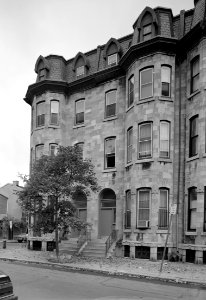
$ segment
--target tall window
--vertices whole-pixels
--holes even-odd
[[[42,144],[40,144],[36,146],[35,151],[35,158],[37,161],[40,157],[41,159],[42,154],[43,156],[44,145]]]
[[[105,141],[105,168],[114,168],[115,166],[115,138],[113,137],[109,138],[108,137]]]
[[[162,188],[160,190],[160,197],[159,210],[158,227],[161,229],[167,229],[168,225],[169,217],[169,193],[168,189]]]
[[[191,62],[191,93],[192,93],[198,90],[199,88],[199,56],[195,57]]]
[[[54,143],[49,145],[50,151],[50,155],[53,156],[57,154],[58,150],[58,145]]]
[[[77,101],[76,100],[75,105],[76,116],[75,121],[76,125],[83,124],[84,122],[84,108],[85,104],[84,101],[85,103],[84,99],[82,99]]]
[[[150,206],[151,190],[149,189],[141,189],[137,191],[137,209],[138,207],[137,215],[137,228],[147,228],[149,227],[150,213]]]
[[[76,76],[79,77],[84,75],[85,73],[85,66],[83,65],[84,66],[80,66],[76,68]]]
[[[195,187],[193,187],[188,190],[188,231],[195,231],[196,229],[196,225],[197,217],[196,213],[197,203],[197,188]]]
[[[195,116],[190,119],[190,132],[189,149],[189,157],[191,157],[197,154],[198,152],[198,122],[198,116]]]
[[[107,60],[108,58],[108,66],[113,66],[117,65],[117,53],[115,53],[111,55],[108,55]]]
[[[106,93],[106,100],[105,115],[106,119],[108,117],[115,116],[116,114],[116,90],[113,90]]]
[[[53,100],[52,100],[50,104],[50,110],[51,108],[50,115],[50,123],[53,125],[58,125],[59,121],[59,101]]]
[[[139,157],[140,159],[150,157],[152,156],[152,124],[151,122],[149,123],[144,123],[139,125]]]
[[[133,104],[134,100],[134,75],[133,75],[129,78],[128,83],[128,107],[129,107]]]
[[[148,40],[152,38],[152,24],[148,24],[144,26],[143,27],[143,41],[144,41]]]
[[[167,158],[169,158],[170,139],[170,123],[166,121],[161,121],[160,124],[160,157]]]
[[[37,103],[36,114],[36,125],[37,127],[44,126],[45,122],[45,102],[39,102],[41,103]]]
[[[171,67],[167,66],[162,66],[161,69],[161,95],[166,97],[170,97],[171,95]]]
[[[127,163],[131,162],[132,160],[132,155],[133,139],[133,127],[130,127],[127,131]]]
[[[125,209],[125,228],[131,228],[131,192],[129,189],[126,193]]]
[[[140,73],[140,99],[143,99],[148,98],[153,96],[153,68],[149,68],[142,70]]]
[[[81,157],[83,158],[83,153],[84,143],[82,142],[78,142],[80,143],[76,143],[75,146],[78,146],[81,153]]]

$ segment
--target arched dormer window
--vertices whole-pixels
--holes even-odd
[[[89,62],[87,58],[83,53],[79,52],[76,56],[73,63],[73,70],[76,74],[76,77],[79,78],[85,76],[89,67]]]
[[[146,7],[141,14],[133,26],[135,30],[136,27],[138,31],[138,42],[142,42],[150,39],[157,35],[158,29],[158,22],[157,17],[154,11],[154,10],[149,7]]]
[[[47,59],[46,60],[43,56],[39,56],[39,57],[36,62],[35,67],[35,73],[36,71],[38,78],[37,76],[37,81],[41,81],[46,79],[49,71],[50,69],[49,63]]]
[[[106,66],[114,66],[118,64],[119,59],[121,55],[121,48],[120,44],[116,39],[112,38],[106,43],[104,51],[103,56],[106,62]]]

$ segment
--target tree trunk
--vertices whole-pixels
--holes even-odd
[[[59,258],[59,240],[58,225],[58,197],[56,197],[55,202],[55,238],[56,250],[56,254],[58,260]]]

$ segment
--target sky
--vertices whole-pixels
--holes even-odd
[[[153,8],[160,6],[171,8],[174,16],[179,14],[182,9],[188,10],[194,8],[194,0],[145,0],[143,1],[137,0],[37,0],[0,0],[0,55],[1,59],[0,68],[0,101],[1,105],[0,112],[0,187],[6,184],[18,180],[23,184],[19,176],[21,174],[29,174],[31,107],[23,100],[25,96],[28,86],[36,81],[36,74],[34,71],[34,66],[39,55],[46,56],[50,54],[54,54],[61,55],[67,60],[73,57],[80,51],[84,53],[106,43],[112,37],[117,39],[133,32],[133,24],[146,6]]]

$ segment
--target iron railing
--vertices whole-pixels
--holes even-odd
[[[111,233],[107,239],[105,245],[106,243],[106,253],[107,255],[108,251],[112,245],[117,239],[118,234],[118,230],[113,229]]]
[[[124,225],[125,229],[130,229],[131,227],[131,210],[130,212],[129,210],[125,212],[124,215],[124,221],[125,219]]]
[[[159,210],[158,226],[159,229],[166,229],[168,228],[169,220],[169,211],[167,209],[161,208]]]
[[[80,233],[77,243],[78,247],[78,251],[79,251],[83,244],[88,241],[91,241],[91,230],[85,229],[83,229]]]

